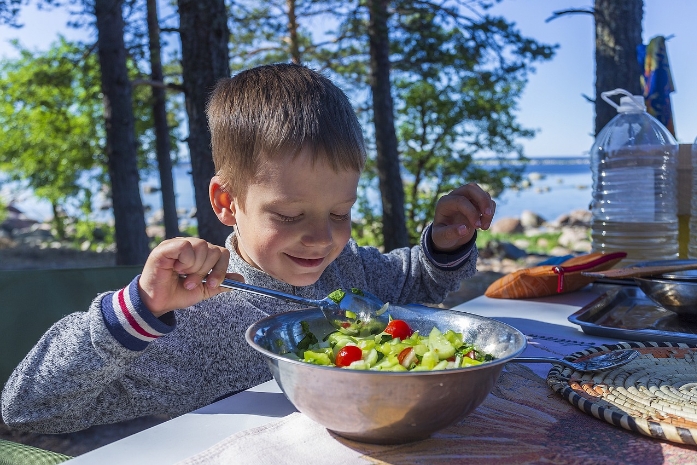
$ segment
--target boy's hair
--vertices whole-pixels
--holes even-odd
[[[224,186],[244,201],[246,188],[255,177],[261,162],[290,154],[294,156],[303,148],[308,147],[313,155],[313,163],[320,159],[327,161],[334,170],[344,169],[362,171],[365,163],[366,152],[362,131],[354,111],[346,95],[326,77],[304,66],[292,64],[276,64],[255,67],[218,82],[207,105],[207,114],[212,143],[212,151],[216,172],[223,180]]]

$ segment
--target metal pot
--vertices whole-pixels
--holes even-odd
[[[515,328],[492,319],[462,312],[424,307],[415,308],[391,306],[387,312],[394,318],[407,320],[413,329],[427,335],[434,326],[443,331],[450,329],[463,333],[465,340],[495,357],[494,361],[471,367],[436,371],[416,372],[389,372],[350,370],[316,365],[290,359],[281,354],[295,350],[302,337],[300,321],[307,322],[312,332],[319,338],[334,330],[320,311],[315,309],[282,313],[268,317],[250,326],[246,333],[246,341],[265,357],[274,377],[285,394],[297,409],[318,423],[341,436],[357,441],[384,444],[403,443],[427,438],[433,433],[465,417],[482,403],[493,388],[505,364],[521,354],[526,346],[526,337]]]

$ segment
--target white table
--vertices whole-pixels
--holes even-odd
[[[161,464],[171,464],[205,450],[232,434],[271,422],[296,411],[280,390],[277,384],[272,380],[243,392],[92,451],[66,462],[72,465],[98,463],[102,465],[129,463],[133,465],[142,464],[152,465]],[[585,336],[578,326],[568,322],[567,317],[596,298],[597,294],[587,291],[573,293],[539,299],[519,300],[491,299],[483,296],[457,306],[454,309],[497,319],[518,328],[525,333],[540,331],[571,340],[602,343],[616,340]],[[549,365],[530,366],[542,377],[549,369]],[[537,352],[534,346],[529,346],[524,355],[551,355]]]

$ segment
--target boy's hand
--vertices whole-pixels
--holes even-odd
[[[490,227],[496,206],[490,195],[473,182],[456,189],[439,199],[436,206],[435,215],[432,227],[432,240],[437,252],[451,252],[470,241],[474,235],[476,229],[486,229]]]
[[[140,296],[146,307],[157,317],[175,309],[187,307],[225,291],[229,289],[219,287],[219,283],[226,277],[243,281],[242,275],[226,273],[231,253],[226,248],[217,246],[197,238],[187,237],[166,240],[159,244],[149,255],[138,283]],[[205,277],[207,283],[201,283]]]

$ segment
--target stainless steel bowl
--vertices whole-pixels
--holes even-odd
[[[697,320],[697,281],[690,280],[667,279],[662,276],[652,277],[634,278],[641,290],[654,302],[667,310],[674,312],[682,318],[686,319]]]
[[[493,388],[505,363],[521,354],[526,346],[526,338],[519,330],[500,322],[468,313],[424,307],[403,307],[391,306],[389,312],[393,318],[407,320],[412,328],[426,335],[434,326],[443,331],[450,329],[463,333],[466,340],[496,357],[494,361],[473,367],[427,372],[397,372],[361,371],[314,365],[289,359],[279,354],[285,351],[293,351],[302,337],[300,321],[307,321],[311,330],[320,339],[333,330],[321,312],[315,309],[289,312],[268,317],[249,327],[246,333],[246,341],[255,349],[265,356],[273,376],[287,397],[299,411],[338,435],[357,441],[382,444],[403,443],[427,438],[433,433],[465,417],[481,404]]]
[[[687,271],[678,271],[666,273],[660,275],[634,278],[634,280],[643,292],[654,302],[667,310],[674,312],[684,319],[697,320],[697,269]],[[665,260],[661,261],[644,262],[634,265],[639,267],[694,264],[697,260]]]

